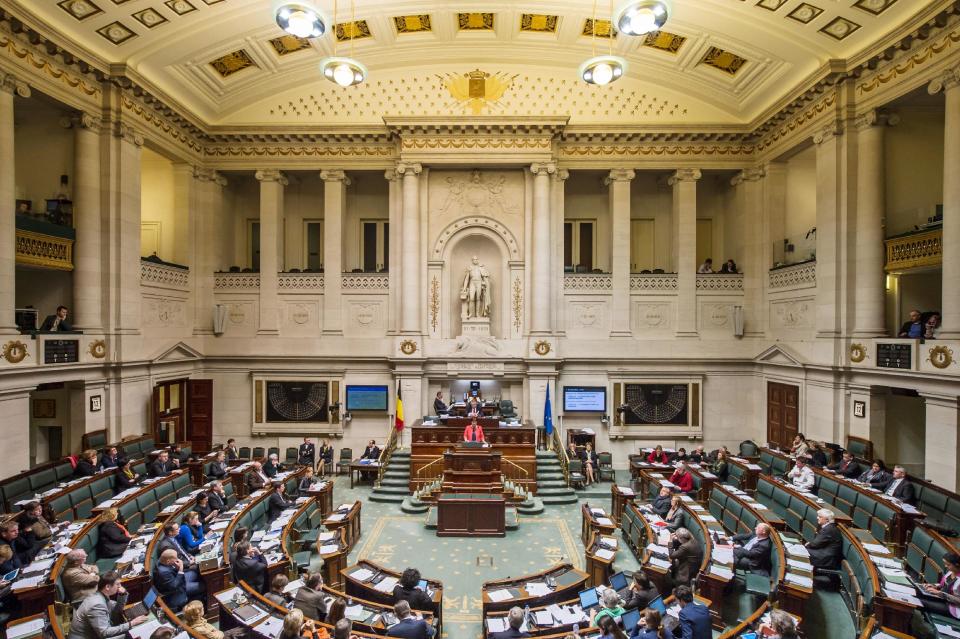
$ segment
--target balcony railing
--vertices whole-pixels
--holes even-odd
[[[797,264],[778,267],[770,270],[768,274],[768,285],[771,290],[808,288],[816,286],[816,261],[807,261]]]
[[[890,272],[925,267],[938,266],[942,265],[942,229],[934,229],[895,237],[885,240],[886,252],[886,260],[885,271]]]
[[[28,215],[16,214],[16,263],[21,264],[52,269],[72,271],[74,269],[72,251],[75,238],[75,230],[71,227],[54,223]]]

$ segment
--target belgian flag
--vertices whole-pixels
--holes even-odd
[[[395,428],[398,432],[403,430],[404,426],[403,404],[402,402],[400,386],[398,382],[397,391],[396,407],[395,416]]]

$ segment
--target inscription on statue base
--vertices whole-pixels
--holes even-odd
[[[490,337],[490,320],[488,317],[461,319],[462,326],[461,331],[462,336],[483,337]]]

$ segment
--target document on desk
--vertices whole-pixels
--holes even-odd
[[[502,602],[514,598],[508,589],[500,589],[498,590],[489,591],[488,595],[491,600],[496,603]]]
[[[489,617],[486,621],[488,629],[488,632],[493,633],[506,631],[508,627],[508,623],[506,617]]]
[[[734,559],[733,550],[728,548],[721,548],[714,546],[711,556],[713,560],[722,564],[732,565]]]
[[[787,554],[794,556],[803,557],[809,558],[809,553],[805,546],[801,544],[791,544],[787,543],[786,546]]]
[[[14,590],[22,590],[37,587],[47,579],[45,573],[40,575],[22,578],[12,584],[11,588]]]
[[[717,523],[718,521],[714,516],[710,515],[702,515],[701,514],[700,519],[705,522]]]
[[[228,605],[236,595],[240,593],[241,591],[239,587],[235,587],[228,590],[214,595],[217,600],[223,605],[228,608],[230,607]]]
[[[884,583],[884,589],[892,592],[896,592],[905,594],[910,595],[916,595],[916,588],[911,585],[906,585],[894,583]]]
[[[45,619],[41,618],[14,625],[8,626],[6,632],[7,639],[17,639],[40,633],[45,625]]]
[[[922,606],[922,601],[914,595],[890,589],[891,584],[887,584],[883,589],[884,595],[892,599],[916,606]]]
[[[873,555],[869,555],[870,560],[879,567],[891,569],[900,569],[903,565],[901,561],[893,558]]]
[[[615,555],[615,551],[610,550],[601,548],[594,553],[596,557],[604,560],[608,560],[612,559]]]
[[[752,501],[751,506],[757,510],[762,511],[768,510],[767,506],[759,502],[753,502]]]
[[[618,541],[615,537],[605,536],[601,536],[601,542],[615,549],[618,548]]]
[[[365,568],[360,568],[349,575],[359,581],[363,582],[367,581],[372,578],[374,574],[371,570]],[[321,549],[321,553],[324,551]]]
[[[344,616],[353,621],[360,622],[364,621],[369,617],[369,613],[364,608],[362,604],[357,604],[357,605],[345,607]]]
[[[295,593],[301,588],[305,585],[303,579],[297,579],[290,582],[283,588],[283,593],[286,594]]]
[[[669,550],[666,546],[660,545],[653,543],[651,543],[646,546],[647,550],[654,554],[668,556]]]
[[[537,626],[542,627],[553,627],[553,615],[547,611],[543,610],[541,611],[536,611],[535,616]]]
[[[216,521],[210,525],[210,530],[217,531],[226,529],[230,525],[231,521],[230,519]]]
[[[262,635],[271,639],[277,639],[283,628],[283,619],[271,616],[258,625],[255,630],[256,634]]]
[[[882,555],[888,555],[892,554],[886,547],[878,544],[864,543],[863,546],[868,552],[872,554],[874,553]]]
[[[603,516],[606,514],[604,509],[600,508],[591,508],[590,510],[593,515],[598,516]]]
[[[630,496],[634,495],[634,491],[630,488],[625,486],[622,486],[618,485],[617,487],[620,492],[625,496]]]
[[[552,590],[543,582],[528,582],[524,587],[529,595],[535,597],[541,597],[546,596],[552,593]]]
[[[337,552],[340,550],[339,544],[335,543],[333,544],[325,544],[321,546],[319,550],[320,554],[329,554]]]
[[[648,561],[649,565],[657,567],[665,570],[669,570],[671,566],[670,562],[659,558],[655,556],[651,556]]]
[[[329,516],[326,521],[335,522],[339,522],[344,520],[346,516],[346,515],[337,513],[339,514],[334,514]]]
[[[598,517],[596,521],[599,525],[604,526],[613,526],[613,521],[606,517]]]
[[[689,507],[692,510],[696,512],[704,512],[706,509],[702,506],[698,504],[690,504]]]
[[[960,638],[960,630],[944,624],[934,624],[938,632],[942,635]],[[9,631],[8,636],[9,638]]]
[[[399,580],[395,577],[389,576],[383,578],[375,587],[375,589],[381,592],[388,593],[392,593]]]
[[[710,565],[710,574],[711,574],[721,579],[729,580],[734,578],[734,574],[732,570],[715,565]]]
[[[792,573],[787,573],[785,576],[785,581],[801,587],[808,588],[812,589],[813,585],[813,579],[810,577],[805,577],[801,575],[797,575]]]
[[[151,619],[146,622],[137,626],[130,628],[128,632],[132,639],[148,639],[154,631],[163,625],[158,619]]]
[[[807,572],[811,572],[812,567],[809,563],[800,561],[793,559],[787,558],[787,563],[790,568],[798,570]]]

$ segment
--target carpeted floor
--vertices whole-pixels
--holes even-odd
[[[425,577],[438,579],[444,582],[444,637],[451,639],[476,639],[481,637],[481,585],[486,581],[535,573],[565,560],[580,568],[584,566],[584,548],[579,538],[581,523],[580,507],[583,502],[610,509],[610,483],[604,482],[581,491],[581,503],[549,507],[539,516],[522,516],[519,530],[507,532],[506,537],[496,539],[440,538],[423,526],[427,515],[409,515],[401,512],[398,504],[386,504],[369,501],[370,484],[357,485],[352,490],[346,475],[335,479],[334,504],[345,503],[358,499],[362,501],[362,536],[349,557],[349,565],[363,557],[398,571],[415,565]],[[840,595],[816,593],[808,604],[803,626],[807,639],[850,639],[857,634]],[[735,622],[735,618],[750,611],[750,600],[732,594],[724,611],[725,621]],[[632,552],[622,542],[614,563],[615,569],[632,572],[640,567]],[[627,483],[626,474],[618,471],[618,480]]]

